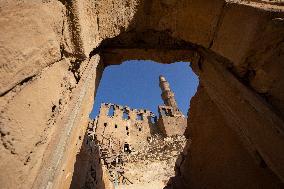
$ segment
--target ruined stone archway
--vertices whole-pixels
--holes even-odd
[[[188,53],[192,59],[193,68],[200,77],[202,87],[195,99],[197,107],[205,101],[212,104],[212,110],[195,112],[199,115],[210,116],[221,127],[211,132],[213,138],[218,136],[224,140],[212,142],[202,140],[207,132],[206,127],[213,128],[208,122],[203,122],[204,132],[193,126],[191,134],[195,144],[185,161],[180,182],[187,180],[192,187],[200,187],[200,180],[208,181],[207,186],[214,185],[217,179],[219,187],[227,187],[227,183],[236,187],[247,186],[253,183],[278,185],[283,179],[283,98],[283,46],[283,3],[279,1],[224,1],[220,0],[208,1],[147,1],[84,1],[29,2],[3,1],[1,13],[2,19],[0,24],[6,27],[1,28],[1,54],[2,58],[1,67],[1,160],[1,186],[16,188],[20,186],[24,188],[35,187],[64,188],[69,186],[75,155],[81,144],[79,137],[86,129],[80,126],[86,124],[94,89],[98,83],[103,67],[99,62],[99,53],[105,63],[111,64],[127,58],[131,59],[147,57],[162,62],[187,59]],[[212,146],[217,150],[220,144],[227,144],[223,149],[230,149],[222,158],[227,164],[217,161],[203,169],[204,162],[208,163],[202,153],[198,153],[198,143],[204,145],[204,150],[213,153]],[[192,113],[196,123],[200,119]],[[210,174],[218,168],[219,173]],[[107,42],[107,38],[112,38],[111,42]],[[235,176],[240,180],[234,181]],[[245,178],[239,175],[250,176]]]

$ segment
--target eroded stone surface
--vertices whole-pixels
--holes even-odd
[[[183,134],[184,134],[186,126],[186,118],[179,109],[176,101],[168,83],[164,76],[160,76],[159,79],[162,92],[161,96],[164,101],[165,105],[158,106],[159,112],[159,122],[153,112],[143,109],[131,109],[130,107],[107,103],[102,103],[98,115],[94,120],[90,120],[81,151],[77,156],[75,166],[75,170],[70,188],[112,188],[155,187],[162,188],[166,186],[170,178],[175,176],[175,169],[177,173],[181,164],[182,152],[187,141]]]
[[[47,181],[40,185],[44,188],[68,188],[71,181],[76,154],[82,142],[82,138],[87,124],[95,89],[98,84],[104,65],[116,64],[127,58],[152,59],[167,63],[179,60],[191,60],[195,72],[201,76],[200,81],[208,92],[208,100],[198,95],[192,102],[212,102],[215,108],[211,112],[209,107],[199,107],[201,118],[193,113],[192,118],[198,120],[192,126],[194,132],[187,131],[193,138],[191,151],[186,155],[186,163],[181,166],[181,176],[185,178],[192,174],[198,181],[206,178],[208,185],[226,188],[226,183],[234,183],[235,178],[241,178],[236,186],[248,187],[260,185],[262,182],[270,186],[281,187],[279,179],[283,181],[283,160],[276,149],[284,149],[280,142],[274,144],[267,142],[264,149],[263,142],[254,140],[263,136],[276,140],[283,141],[283,72],[283,2],[262,0],[244,1],[200,0],[180,1],[142,0],[120,1],[106,0],[94,1],[90,0],[62,1],[11,1],[1,0],[0,4],[1,24],[0,54],[1,134],[1,188],[38,188],[40,181]],[[249,126],[247,120],[258,121],[248,130],[243,130],[245,136],[252,137],[252,143],[243,144],[242,135],[237,130],[228,131],[230,137],[224,137],[222,143],[208,143],[208,132],[203,131],[201,126],[212,128],[208,119],[212,114],[217,117],[221,132],[236,124]],[[237,78],[237,85],[250,89],[250,97],[239,95],[233,95],[228,83],[215,81],[212,72],[204,72],[206,61],[217,58],[232,77]],[[192,166],[192,162],[206,162],[220,145],[229,145],[221,152],[223,161],[215,161],[207,170],[202,163]],[[92,66],[95,62],[90,62],[91,57],[96,57],[100,52],[102,60],[98,69]],[[266,167],[260,168],[258,163],[251,163],[251,158],[259,157],[258,162],[266,161]],[[191,188],[202,188],[206,182],[192,182]],[[67,122],[74,124],[74,130],[65,130]],[[203,146],[207,154],[200,155],[198,145]],[[56,157],[56,166],[51,166],[48,160]],[[216,87],[210,89],[207,82],[211,80]],[[221,71],[216,71],[217,76],[228,77]],[[218,131],[213,129],[212,136],[219,136]],[[59,154],[57,146],[64,138]],[[234,167],[240,163],[245,170]],[[256,149],[259,154],[251,153],[252,149]],[[223,94],[225,98],[218,98],[218,94]],[[88,99],[88,102],[81,103],[82,99]],[[245,120],[247,113],[252,116]],[[92,86],[87,90],[85,84]],[[46,141],[43,145],[37,141]],[[263,153],[269,149],[272,153]],[[226,182],[222,177],[229,178]],[[221,113],[224,119],[219,119]],[[197,111],[194,107],[190,111]],[[255,107],[254,112],[250,107]],[[93,80],[92,85],[89,79]]]
[[[61,56],[60,47],[63,41],[62,36],[62,30],[65,16],[64,13],[64,6],[59,2],[54,1],[50,2],[42,3],[34,1],[1,1],[1,16],[0,23],[2,27],[0,31],[1,38],[0,55],[1,53],[0,66],[0,95],[2,95],[20,83],[22,83],[26,80],[40,73],[42,69],[60,60]]]
[[[183,136],[178,136],[164,137],[158,134],[151,134],[144,140],[140,137],[132,138],[132,140],[128,139],[126,143],[120,144],[117,139],[121,137],[118,132],[106,135],[103,136],[104,140],[97,140],[101,137],[100,134],[95,132],[97,126],[96,122],[90,121],[88,129],[88,133],[82,148],[87,150],[81,151],[77,158],[75,173],[72,181],[71,188],[86,188],[90,189],[95,188],[116,188],[151,187],[162,188],[166,186],[169,179],[175,175],[175,166],[181,166],[176,164],[176,162],[185,146],[187,139]]]

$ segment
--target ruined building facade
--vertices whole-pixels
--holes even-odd
[[[156,129],[156,123],[151,121],[155,118],[153,113],[148,110],[140,109],[142,110],[133,109],[123,106],[114,104],[105,103],[101,104],[99,115],[94,121],[94,127],[98,142],[99,141],[102,143],[112,143],[113,149],[117,151],[124,147],[128,148],[133,147],[137,149],[141,144],[143,142],[147,141],[147,137],[150,137],[152,133],[154,133]],[[130,144],[132,146],[127,146]]]
[[[185,131],[187,123],[187,119],[179,109],[173,93],[171,90],[169,84],[163,76],[159,76],[159,84],[162,91],[161,96],[164,102],[164,105],[158,105],[159,118],[151,111],[144,109],[131,109],[130,107],[107,103],[102,103],[100,107],[99,115],[92,121],[98,141],[102,143],[111,143],[116,151],[120,150],[120,148],[126,147],[127,149],[131,147],[137,149],[147,141],[147,139],[155,134],[161,134],[164,136],[183,135]]]
[[[76,172],[73,176],[71,187],[72,189],[81,188],[91,189],[98,188],[104,188],[103,185],[110,189],[112,188],[123,187],[127,185],[133,185],[130,187],[155,188],[164,188],[168,183],[169,179],[175,175],[175,170],[179,169],[176,163],[184,148],[187,140],[183,135],[186,127],[186,118],[178,108],[177,104],[174,97],[174,93],[170,89],[169,84],[163,76],[160,76],[160,86],[162,90],[162,95],[165,105],[158,106],[159,112],[159,120],[151,111],[144,109],[131,109],[130,107],[107,103],[102,103],[98,115],[94,120],[90,120],[85,138],[82,145],[82,151],[78,154],[75,166]],[[155,167],[155,172],[151,169]]]

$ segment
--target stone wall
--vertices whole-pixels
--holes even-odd
[[[210,97],[206,91],[205,87],[201,85],[198,89],[198,91],[191,101],[191,106],[188,121],[190,125],[188,128],[188,135],[192,140],[190,148],[186,149],[185,148],[187,156],[184,156],[182,163],[179,167],[181,173],[174,179],[177,179],[173,188],[198,188],[202,185],[206,188],[229,188],[280,188],[284,186],[281,182],[270,169],[268,169],[267,165],[260,156],[256,157],[258,155],[256,151],[255,154],[249,154],[243,143],[239,139],[239,137],[233,129],[228,123],[225,116]]]
[[[192,188],[204,188],[206,182],[196,182],[203,179],[208,180],[208,185],[226,189],[226,183],[230,183],[234,186],[256,187],[262,184],[278,187],[284,182],[284,136],[283,131],[284,99],[283,92],[284,84],[283,51],[284,17],[283,2],[259,0],[248,1],[238,0],[229,1],[221,0],[172,0],[168,1],[148,0],[115,1],[111,0],[38,1],[34,0],[1,0],[0,19],[1,24],[0,57],[0,102],[1,162],[0,184],[2,188],[66,188],[70,186],[76,154],[81,145],[95,93],[104,67],[113,64],[118,64],[127,59],[150,59],[165,63],[181,60],[191,61],[193,69],[200,78],[200,82],[204,89],[198,92],[207,96],[208,101],[198,95],[192,100],[192,104],[199,102],[204,105],[198,108],[202,116],[199,120],[194,113],[190,119],[197,119],[196,124],[189,125],[187,133],[192,135],[192,148],[187,154],[187,159],[181,167],[182,177],[187,178],[191,175],[190,184]],[[222,161],[216,161],[207,170],[201,162],[207,162],[216,151],[222,149],[220,145],[228,145],[222,153]],[[212,136],[217,136],[224,131],[229,133],[220,144],[212,142],[206,145],[208,141],[207,133],[201,129],[205,127],[211,130]],[[220,128],[215,130],[208,117],[216,114]],[[204,154],[199,154],[198,143],[204,142]],[[211,102],[214,109],[210,110],[205,102]],[[198,111],[194,106],[189,111]],[[237,184],[235,178],[240,178]]]
[[[186,127],[187,127],[187,122],[186,118],[182,113],[182,112],[174,110],[172,107],[168,106],[161,106],[161,104],[158,108],[159,114],[159,118],[157,124],[158,127],[162,134],[163,134],[166,136],[180,135],[184,135]]]
[[[113,143],[113,149],[118,151],[124,148],[124,144],[128,144],[135,149],[137,149],[146,142],[148,137],[157,132],[157,128],[155,123],[152,118],[156,117],[153,113],[148,110],[140,109],[130,109],[129,107],[117,105],[116,104],[102,103],[100,109],[100,111],[95,124],[95,132],[98,140],[102,143]],[[112,109],[113,111],[109,110]]]
[[[109,175],[107,168],[103,165],[101,149],[99,148],[99,144],[95,136],[94,131],[95,127],[94,122],[90,120],[87,131],[84,136],[82,144],[80,151],[76,156],[76,161],[74,165],[74,171],[71,182],[70,187],[72,189],[84,188],[87,189],[99,188],[104,189],[112,189],[114,188]]]

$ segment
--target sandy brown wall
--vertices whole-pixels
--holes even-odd
[[[79,135],[83,136],[88,122],[88,115],[92,107],[95,89],[98,85],[103,68],[99,56],[95,56],[91,59],[82,60],[74,51],[74,40],[71,36],[66,7],[59,1],[1,1],[1,44],[0,53],[1,57],[0,66],[1,77],[0,91],[1,113],[0,117],[1,145],[0,184],[2,188],[44,188],[56,185],[53,178],[63,178],[69,181],[72,176],[75,155],[80,145]],[[63,171],[65,177],[60,177]],[[78,124],[80,127],[74,126]],[[67,184],[69,186],[70,180]]]
[[[193,101],[199,101],[203,104],[202,99],[213,104],[215,115],[210,110],[199,113],[204,115],[201,126],[191,126],[196,130],[192,134],[192,158],[187,161],[192,167],[184,166],[184,177],[191,174],[200,179],[207,179],[210,185],[226,186],[227,181],[220,179],[226,172],[229,183],[242,172],[249,173],[249,178],[259,184],[262,180],[264,185],[270,182],[278,186],[277,178],[284,179],[283,158],[280,153],[283,148],[284,83],[283,52],[283,36],[284,31],[283,18],[283,2],[254,0],[256,1],[190,0],[176,1],[147,0],[115,1],[111,0],[43,1],[11,1],[1,0],[0,19],[1,26],[0,33],[0,102],[1,162],[0,185],[4,188],[68,188],[69,186],[76,154],[82,141],[78,138],[83,136],[93,101],[94,94],[103,70],[103,63],[97,54],[101,52],[101,59],[105,60],[104,64],[109,64],[118,52],[131,53],[124,57],[157,59],[166,62],[189,59],[185,54],[193,55],[193,68],[200,77],[209,99],[203,96],[198,100],[198,95]],[[217,161],[205,173],[198,171],[202,167],[201,162],[207,162],[207,156],[203,156],[198,148],[199,141],[204,148],[203,152],[214,153],[213,149],[218,149],[218,145],[223,146],[225,150],[224,157],[219,159],[230,163],[224,165],[222,161]],[[228,74],[212,67],[203,58],[220,57],[225,70],[234,80],[232,85],[226,82]],[[211,127],[207,116],[219,123],[216,129],[209,133],[204,132],[202,125]],[[214,136],[224,137],[219,143],[207,143],[206,135],[210,133]],[[258,163],[251,163],[258,155],[253,154],[251,149],[256,149],[260,157],[260,162],[264,161],[267,167],[261,169]],[[236,186],[243,186],[250,183],[242,176]],[[235,128],[240,128],[251,140],[244,139]],[[219,175],[208,173],[216,168],[222,170]],[[226,78],[215,82],[215,75]],[[244,164],[252,167],[243,171]],[[227,136],[220,135],[223,130]],[[251,119],[246,119],[246,115],[250,115]],[[190,183],[198,188],[202,186]],[[115,51],[106,52],[108,48]],[[214,182],[218,177],[220,182]],[[191,119],[195,119],[194,113]],[[239,163],[241,167],[235,167]],[[271,169],[277,176],[273,175]]]
[[[265,164],[265,163],[253,158],[244,147],[237,134],[227,122],[223,112],[215,104],[207,93],[205,88],[201,84],[196,95],[192,98],[188,122],[190,127],[188,129],[188,135],[193,139],[190,147],[187,151],[188,156],[184,159],[180,169],[181,175],[177,177],[178,181],[174,188],[281,188],[284,186],[281,182]]]

